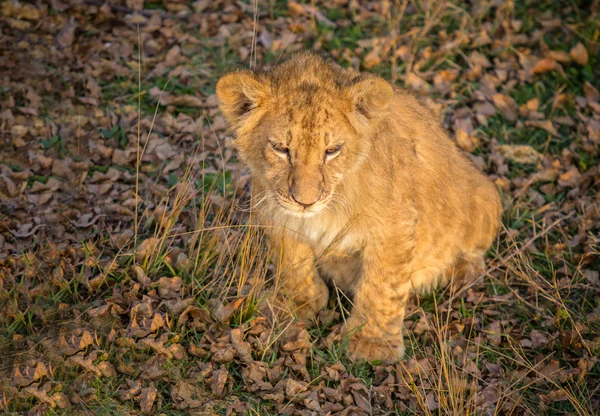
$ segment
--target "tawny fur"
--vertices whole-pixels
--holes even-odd
[[[309,320],[327,305],[328,296],[327,279],[353,296],[354,308],[346,324],[352,357],[369,360],[381,359],[392,360],[402,357],[404,350],[402,327],[406,302],[412,292],[426,290],[439,283],[482,268],[484,254],[491,244],[499,226],[501,207],[499,196],[493,184],[473,166],[448,137],[435,116],[415,98],[378,77],[346,70],[313,54],[300,54],[269,71],[256,73],[241,71],[225,75],[216,86],[221,108],[236,134],[235,144],[241,159],[249,166],[253,180],[253,208],[260,224],[264,225],[271,245],[282,253],[280,268],[283,289],[296,305],[299,317]]]

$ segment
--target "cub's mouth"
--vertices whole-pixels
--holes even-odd
[[[329,197],[322,198],[318,201],[313,204],[307,206],[296,202],[296,201],[285,199],[280,196],[276,196],[276,200],[279,206],[287,213],[295,216],[302,217],[310,217],[322,211],[326,208],[329,203],[331,198]]]

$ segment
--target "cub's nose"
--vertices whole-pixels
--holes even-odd
[[[295,202],[302,206],[302,207],[307,208],[313,205],[320,199],[321,195],[321,191],[313,192],[299,192],[299,188],[295,187],[291,189],[291,195]]]

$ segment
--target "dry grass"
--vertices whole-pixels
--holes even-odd
[[[134,106],[137,123],[120,130],[135,157],[117,183],[130,200],[132,215],[123,221],[107,210],[85,228],[95,230],[77,242],[19,236],[28,232],[3,224],[14,216],[0,213],[0,230],[10,230],[0,242],[32,241],[31,246],[0,256],[0,277],[2,377],[0,381],[0,409],[5,412],[39,414],[316,414],[593,415],[600,404],[598,289],[591,272],[599,268],[597,175],[568,186],[567,172],[575,166],[584,178],[597,164],[597,153],[586,135],[598,113],[576,103],[590,72],[595,79],[598,22],[579,13],[553,33],[551,17],[561,17],[550,5],[488,4],[474,10],[459,2],[396,1],[369,14],[345,14],[314,1],[306,15],[293,15],[275,1],[260,15],[264,4],[252,1],[247,21],[251,36],[242,41],[252,67],[275,62],[300,42],[318,46],[344,64],[361,65],[367,53],[376,50],[381,61],[369,69],[419,92],[420,85],[410,83],[410,73],[427,82],[430,88],[422,97],[442,109],[442,118],[453,135],[459,127],[456,114],[467,110],[475,129],[468,135],[480,143],[471,151],[504,192],[504,227],[488,257],[487,273],[462,288],[443,288],[414,300],[407,314],[407,359],[393,366],[352,362],[346,357],[347,343],[339,331],[353,303],[341,291],[333,289],[329,307],[308,330],[293,321],[294,310],[275,311],[269,297],[279,288],[274,266],[280,253],[268,252],[260,226],[251,222],[245,173],[226,161],[231,150],[225,132],[213,126],[218,114],[211,109],[201,116],[203,127],[199,139],[182,153],[192,162],[174,171],[178,177],[168,187],[162,170],[151,170],[156,136],[175,143],[185,134],[165,125],[181,123],[180,114],[153,102],[150,112],[143,56],[137,53],[137,82],[101,85],[105,92],[117,87],[117,102]],[[491,100],[477,96],[484,82],[469,54],[475,50],[488,57],[491,67],[478,68],[488,75],[507,78],[497,85],[497,93],[509,95],[520,105],[538,97],[540,113],[560,130],[560,136],[523,126],[529,117],[519,115],[519,127],[498,110],[484,126],[473,114],[475,106]],[[526,79],[517,64],[529,53],[546,56],[539,42],[512,44],[519,35],[534,39],[536,30],[552,34],[541,39],[548,49],[569,49],[580,40],[591,50],[587,68],[564,63],[568,77],[545,73]],[[505,160],[496,150],[496,142],[532,145],[543,157],[533,166]],[[258,37],[264,25],[298,28],[299,41],[270,51]],[[191,94],[170,74],[163,77],[162,91],[172,96]],[[444,71],[458,71],[447,94],[437,90],[435,79]],[[467,44],[483,32],[499,45],[464,46],[459,33],[468,34]],[[215,69],[204,81],[212,85],[226,65],[195,61],[196,67]],[[551,162],[558,165],[556,176],[540,181],[533,174],[550,171]],[[68,152],[69,146],[57,140],[47,152]],[[383,41],[364,47],[357,42],[376,35]],[[213,56],[226,57],[231,52],[222,44]],[[146,35],[137,29],[129,34],[143,44]],[[553,120],[559,116],[572,118],[574,127]],[[337,26],[330,27],[316,11],[324,12]],[[276,14],[290,19],[286,24],[272,23]],[[212,171],[207,154],[219,161]],[[20,131],[8,123],[1,130]],[[30,176],[23,189],[36,183]],[[73,225],[89,220],[71,219]],[[137,85],[123,92],[122,85]],[[1,155],[13,150],[0,147]]]

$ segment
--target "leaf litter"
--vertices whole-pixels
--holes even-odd
[[[4,2],[0,24],[2,95],[0,102],[0,291],[1,357],[0,408],[3,412],[55,413],[113,408],[122,413],[157,414],[176,410],[204,414],[356,415],[418,413],[594,414],[599,405],[600,312],[598,274],[600,114],[597,1],[580,10],[562,2],[551,7],[505,3],[335,1],[299,2],[167,1],[99,1],[35,3]],[[348,308],[340,298],[331,299],[330,310],[320,315],[315,328],[261,314],[265,291],[274,278],[260,234],[247,227],[248,173],[238,165],[214,93],[215,82],[225,71],[258,64],[268,66],[305,47],[316,50],[351,68],[373,71],[413,91],[435,112],[460,147],[502,190],[505,209],[504,228],[490,253],[487,275],[456,296],[442,289],[414,300],[407,314],[407,359],[393,366],[353,363],[345,357],[347,345],[339,332]]]

